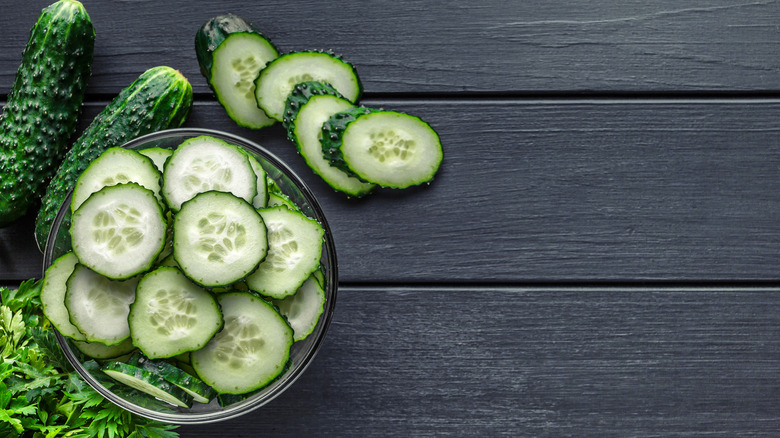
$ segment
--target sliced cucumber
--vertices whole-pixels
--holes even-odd
[[[289,209],[294,210],[298,210],[298,208],[290,199],[290,198],[283,194],[279,193],[269,193],[268,207],[281,206],[287,207]]]
[[[64,302],[66,291],[66,284],[75,267],[79,260],[74,253],[69,252],[54,261],[45,271],[43,283],[40,295],[43,313],[55,328],[64,336],[79,340],[86,340],[85,336],[70,321],[70,317]]]
[[[196,34],[196,52],[202,73],[207,79],[217,98],[228,114],[238,125],[254,129],[270,126],[275,121],[267,116],[257,105],[255,98],[255,89],[254,80],[267,63],[278,56],[278,51],[269,39],[252,23],[242,17],[232,14],[224,14],[212,18],[201,27]]]
[[[260,73],[255,82],[255,95],[258,105],[270,117],[278,121],[283,121],[286,99],[296,84],[307,81],[318,81],[330,84],[352,103],[357,102],[362,92],[362,85],[354,66],[331,53],[311,51],[294,52],[283,55],[270,62]]]
[[[143,368],[122,362],[112,361],[103,365],[101,369],[103,372],[119,382],[148,394],[154,397],[176,406],[187,408],[192,407],[192,396],[180,388],[167,381],[161,376]]]
[[[91,196],[72,214],[70,231],[73,249],[81,264],[107,277],[114,279],[125,279],[147,270],[151,267],[165,245],[167,224],[160,205],[152,192],[134,183],[127,183],[102,188]]]
[[[173,151],[171,149],[158,147],[149,148],[138,150],[139,153],[151,159],[160,173],[164,170],[164,166],[167,159],[171,156]]]
[[[267,176],[266,172],[254,156],[248,153],[247,152],[247,157],[252,169],[256,176],[256,185],[257,193],[252,201],[252,205],[256,208],[263,208],[267,206],[268,199]]]
[[[283,372],[290,357],[290,348],[293,342],[293,331],[286,321],[275,309],[273,305],[247,292],[236,292],[219,295],[218,300],[225,318],[225,327],[204,348],[191,353],[192,365],[200,378],[220,393],[240,394],[264,387]]]
[[[427,123],[416,117],[406,114],[393,111],[373,110],[368,111],[358,108],[333,115],[323,126],[322,142],[323,154],[333,165],[362,179],[385,187],[402,188],[425,183],[431,181],[441,165],[443,155],[441,143],[437,133]]]
[[[95,359],[101,360],[118,358],[129,353],[136,349],[132,342],[132,339],[128,338],[120,343],[109,346],[99,343],[80,341],[74,341],[73,343],[77,348],[80,351],[86,355]]]
[[[304,82],[296,86],[287,98],[284,124],[287,130],[288,136],[295,144],[299,152],[311,169],[333,188],[348,195],[360,197],[370,192],[377,185],[364,182],[331,165],[323,156],[321,142],[323,124],[334,114],[345,111],[355,106],[341,96],[332,86],[318,82]]]
[[[282,300],[271,300],[278,307],[279,311],[287,320],[294,331],[294,341],[300,341],[307,337],[314,331],[320,316],[323,312],[326,299],[324,290],[313,274],[304,283],[295,294]]]
[[[94,272],[81,264],[77,264],[67,281],[64,301],[69,314],[71,323],[79,329],[85,336],[86,341],[112,345],[118,344],[129,338],[130,331],[127,319],[130,306],[135,297],[135,290],[138,278],[124,281],[112,280]]]
[[[176,149],[166,164],[163,176],[162,193],[167,203],[173,211],[178,211],[183,203],[197,194],[212,190],[229,192],[251,203],[257,193],[257,178],[245,154],[239,148],[224,141],[207,135],[203,135],[185,141]]]
[[[249,203],[228,193],[212,191],[200,194],[183,204],[181,209],[174,219],[174,234],[173,253],[177,263],[183,272],[196,283],[208,287],[228,285],[243,278],[253,271],[266,256],[268,249],[264,220]]]
[[[77,180],[73,191],[71,203],[71,211],[76,211],[81,204],[92,194],[105,187],[123,183],[134,182],[152,191],[159,200],[160,198],[160,173],[151,159],[134,150],[114,147],[106,150],[87,167]]]
[[[203,347],[223,325],[222,315],[213,296],[207,291],[193,283],[175,267],[161,267],[143,276],[137,285],[135,302],[131,305],[128,320],[132,342],[149,358],[166,358]]]
[[[159,360],[152,360],[140,354],[136,354],[129,358],[128,363],[140,367],[160,376],[164,379],[180,388],[189,394],[195,402],[202,403],[208,403],[216,394],[215,390],[198,378],[180,368],[165,361]]]
[[[263,209],[259,210],[268,231],[268,240],[269,246],[267,258],[258,266],[257,270],[247,277],[246,282],[250,289],[273,298],[282,299],[294,293],[320,264],[324,231],[319,223],[306,217],[301,213],[281,206]]]

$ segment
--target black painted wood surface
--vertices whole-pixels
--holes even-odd
[[[82,130],[113,96],[147,68],[163,63],[179,69],[192,81],[197,101],[187,125],[220,129],[257,141],[288,162],[310,185],[322,203],[337,242],[341,284],[335,318],[323,348],[303,377],[286,393],[254,413],[223,423],[178,429],[183,437],[545,436],[642,437],[679,436],[766,437],[779,436],[780,274],[780,0],[616,2],[565,1],[382,1],[304,2],[85,0],[97,31],[94,67],[81,124]],[[193,50],[194,32],[207,18],[230,11],[256,21],[282,50],[333,49],[357,66],[367,92],[363,104],[407,111],[426,119],[440,132],[446,150],[443,168],[432,185],[404,191],[384,190],[362,200],[348,200],[328,188],[304,166],[278,125],[260,132],[239,128],[223,114],[199,72]],[[0,99],[7,94],[32,22],[48,1],[8,0],[0,17]],[[32,240],[32,215],[0,233],[0,285],[12,285],[41,273],[41,257]]]

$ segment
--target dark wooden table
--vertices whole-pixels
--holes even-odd
[[[195,87],[196,103],[186,126],[218,128],[260,142],[302,174],[321,201],[335,235],[341,280],[336,314],[322,350],[304,376],[288,392],[248,416],[222,423],[178,429],[183,437],[545,436],[632,437],[712,436],[733,437],[780,436],[780,1],[772,0],[614,2],[574,1],[273,1],[85,1],[96,28],[95,60],[81,127],[85,127],[114,95],[150,66],[169,65],[181,70]],[[258,132],[237,127],[216,102],[198,68],[193,48],[194,32],[208,17],[227,12],[243,15],[262,27],[282,51],[330,48],[356,65],[366,88],[363,104],[411,112],[430,122],[439,131],[446,151],[443,166],[433,185],[405,191],[380,191],[363,200],[349,200],[329,189],[305,167],[278,125]],[[7,0],[0,15],[0,93],[8,93],[29,30],[45,0]],[[33,242],[31,216],[0,232],[0,284],[11,285],[41,275],[42,259]]]

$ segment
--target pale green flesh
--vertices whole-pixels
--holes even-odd
[[[220,295],[218,299],[225,319],[225,327],[204,348],[191,354],[192,364],[198,375],[218,392],[222,393],[239,394],[257,389],[267,384],[282,372],[288,360],[293,333],[292,329],[270,304],[248,293],[237,292]]]
[[[151,159],[160,173],[164,170],[164,165],[166,161],[172,154],[172,150],[170,149],[158,147],[154,147],[150,148],[144,149],[137,151],[141,154]]]
[[[97,342],[107,345],[119,344],[130,336],[130,331],[127,319],[129,308],[135,297],[135,288],[138,278],[124,281],[110,280],[81,265],[77,265],[67,282],[67,290],[65,296],[65,304],[69,312],[71,323],[84,333],[87,342]]]
[[[266,40],[257,34],[245,33],[233,33],[222,42],[213,53],[213,66],[211,72],[210,82],[218,99],[232,119],[241,126],[257,129],[272,125],[275,121],[267,116],[264,111],[258,108],[255,98],[255,88],[254,81],[261,69],[269,62],[278,56],[276,49]]]
[[[363,115],[348,125],[343,135],[341,150],[344,160],[350,169],[362,179],[387,187],[402,188],[430,181],[439,168],[443,156],[440,140],[434,130],[418,118],[401,113],[386,111]]]
[[[267,174],[254,156],[247,154],[248,160],[256,177],[257,194],[252,201],[252,205],[256,208],[263,208],[267,206],[268,199],[267,178]]]
[[[148,269],[165,246],[167,224],[159,205],[151,192],[131,183],[104,188],[89,198],[72,216],[71,232],[73,248],[81,263],[105,276],[118,279],[127,278]]]
[[[174,229],[174,257],[184,273],[198,284],[211,287],[228,285],[242,278],[251,272],[267,254],[268,244],[266,237],[266,228],[261,217],[251,205],[229,194],[218,192],[208,192],[197,196],[185,204],[175,218]]]
[[[283,207],[274,207],[259,210],[268,230],[268,241],[269,247],[267,257],[246,280],[248,285],[251,289],[269,297],[281,299],[294,293],[319,265],[321,257],[322,240],[324,233],[323,229],[317,222],[305,217],[302,213]]]
[[[374,188],[376,184],[366,183],[345,173],[341,169],[331,166],[328,160],[323,157],[322,148],[320,141],[322,134],[322,126],[333,114],[347,110],[353,106],[350,102],[335,96],[326,95],[312,96],[307,103],[301,108],[295,120],[295,134],[300,152],[311,169],[333,188],[353,196],[361,196],[369,192]]]
[[[148,358],[166,358],[203,347],[222,325],[222,318],[216,302],[210,293],[190,281],[178,269],[163,267],[145,275],[138,284],[135,301],[132,305],[128,319],[134,344],[142,350]]]
[[[88,166],[78,179],[74,188],[71,203],[71,211],[75,211],[94,193],[105,187],[123,183],[134,182],[152,191],[159,200],[160,198],[160,174],[151,159],[136,151],[119,147],[115,147],[106,150]]]
[[[299,341],[304,339],[311,334],[316,326],[320,316],[324,312],[325,296],[323,288],[316,279],[312,276],[304,282],[295,294],[282,300],[272,300],[275,305],[279,308],[280,313],[286,317],[294,332],[294,341]]]
[[[71,251],[59,258],[46,270],[40,295],[43,312],[46,317],[57,330],[64,336],[79,340],[86,340],[85,336],[70,321],[68,311],[64,303],[66,288],[66,283],[78,262],[78,258]]]
[[[257,193],[257,179],[247,158],[238,148],[215,138],[207,136],[201,136],[186,141],[180,145],[169,159],[164,172],[162,193],[169,206],[174,210],[179,210],[184,202],[203,192],[214,190],[229,192],[251,203]]]
[[[149,372],[127,364],[118,364],[110,369],[104,368],[102,371],[119,382],[157,398],[168,403],[181,407],[188,408],[189,404],[183,399],[172,394],[173,390],[185,394],[181,389],[165,381]]]
[[[256,96],[258,105],[263,109],[268,116],[278,121],[282,121],[286,100],[289,94],[298,83],[309,81],[318,81],[330,84],[347,99],[353,102],[359,97],[360,86],[353,68],[348,64],[324,53],[306,52],[284,54],[260,73],[257,83]]]

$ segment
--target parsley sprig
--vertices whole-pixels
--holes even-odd
[[[41,280],[27,280],[18,289],[0,288],[0,409],[0,437],[43,438],[67,437],[72,438],[177,438],[178,434],[174,430],[177,426],[149,420],[132,414],[107,401],[80,378],[67,361],[59,348],[49,323],[41,312],[40,292]]]

